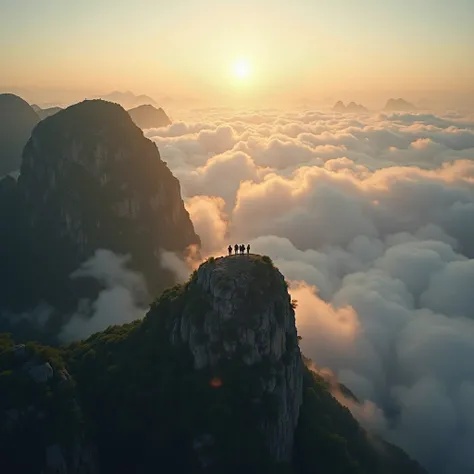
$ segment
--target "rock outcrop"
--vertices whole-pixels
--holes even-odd
[[[20,169],[23,149],[29,138],[33,129],[40,119],[36,113],[28,103],[19,97],[13,94],[0,94],[0,178],[5,175]]]
[[[156,128],[168,126],[172,123],[170,119],[162,108],[157,109],[151,105],[142,105],[127,111],[135,124],[142,129]]]
[[[294,434],[297,423],[302,397],[303,366],[299,349],[293,308],[284,278],[267,257],[251,255],[237,255],[210,260],[201,266],[188,285],[185,296],[187,303],[174,320],[171,335],[173,344],[186,344],[192,354],[195,370],[216,369],[223,364],[230,363],[244,364],[250,371],[255,367],[265,368],[260,377],[257,402],[271,396],[275,411],[273,419],[263,421],[260,425],[271,457],[278,462],[291,460]],[[244,376],[242,383],[247,383]]]
[[[16,217],[9,230],[21,248],[9,248],[9,254],[21,256],[25,263],[16,286],[31,288],[25,296],[23,291],[21,310],[33,307],[43,300],[58,309],[66,311],[74,308],[81,297],[94,297],[97,284],[85,281],[71,280],[70,275],[98,249],[106,249],[119,254],[130,254],[130,267],[144,274],[151,294],[157,294],[174,282],[174,275],[160,266],[160,250],[165,250],[183,253],[188,246],[200,243],[181,197],[179,183],[162,160],[155,144],[146,138],[120,105],[94,99],[74,105],[40,122],[34,130],[24,150],[22,167],[16,190],[10,190],[12,182],[1,186],[17,196]],[[23,266],[13,260],[11,269],[3,269],[5,274]]]
[[[98,462],[97,453],[93,445],[86,440],[81,411],[76,395],[74,382],[57,357],[48,360],[47,351],[53,357],[52,350],[33,345],[13,345],[11,341],[0,338],[0,384],[2,391],[0,398],[0,454],[5,472],[37,472],[43,474],[98,474]]]
[[[99,465],[102,474],[122,472],[167,472],[171,465],[173,472],[248,474],[277,473],[308,474],[320,473],[427,474],[399,449],[366,432],[353,417],[331,394],[331,384],[303,364],[312,364],[300,354],[293,308],[284,278],[268,258],[250,254],[207,260],[191,277],[187,283],[169,288],[155,301],[144,319],[120,326],[113,326],[84,340],[59,349],[28,344],[15,346],[9,337],[0,334],[0,457],[6,472],[34,472],[70,474],[93,474]],[[345,394],[358,402],[346,388]]]

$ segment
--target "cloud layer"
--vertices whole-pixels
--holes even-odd
[[[273,110],[239,113],[210,111],[189,122],[176,123],[167,128],[147,131],[147,135],[158,144],[162,156],[181,183],[188,210],[207,254],[223,254],[228,243],[251,241],[252,251],[270,255],[292,284],[292,296],[298,300],[297,321],[303,351],[320,367],[327,367],[363,401],[361,407],[349,406],[362,423],[404,448],[435,474],[466,474],[474,471],[474,367],[474,160],[474,120],[453,113],[442,116],[428,114],[344,115],[297,111],[283,114]]]
[[[82,264],[80,268],[72,274],[70,278],[80,278],[84,277],[96,279],[103,287],[95,301],[83,300],[79,304],[76,312],[62,329],[59,335],[60,340],[67,342],[85,338],[114,324],[124,324],[143,317],[146,311],[145,306],[139,303],[146,301],[147,290],[145,281],[142,275],[127,268],[128,256],[119,256],[108,250],[100,249],[95,252],[94,256]]]

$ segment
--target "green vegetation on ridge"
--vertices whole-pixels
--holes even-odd
[[[250,367],[238,360],[225,360],[213,369],[194,370],[192,356],[187,345],[170,344],[170,332],[178,316],[191,304],[197,315],[205,310],[206,298],[196,285],[197,274],[193,274],[188,283],[167,289],[152,305],[144,320],[120,326],[113,326],[82,341],[57,349],[27,344],[28,360],[50,361],[56,376],[41,386],[27,379],[15,357],[13,341],[4,335],[0,339],[0,416],[8,409],[26,410],[32,405],[36,414],[47,407],[47,418],[31,417],[0,433],[0,454],[8,471],[21,467],[40,466],[42,449],[51,443],[60,442],[71,457],[72,440],[84,437],[97,447],[101,473],[129,472],[142,473],[171,469],[175,472],[325,474],[420,474],[424,472],[402,452],[388,445],[383,452],[377,450],[352,415],[333,398],[326,383],[307,368],[304,373],[303,403],[295,438],[293,463],[276,465],[269,456],[259,426],[276,416],[271,396],[262,393],[262,382],[276,367],[272,361],[265,360]],[[254,275],[268,291],[286,291],[283,279],[281,289],[272,287],[274,268],[271,260],[264,257],[255,261]],[[64,367],[71,375],[65,385],[57,375]],[[255,293],[249,301],[258,303],[259,287],[252,285]],[[21,442],[21,452],[12,448],[13,442]],[[32,452],[32,456],[22,461],[20,456]],[[211,458],[214,467],[203,468]],[[50,420],[61,421],[46,427]],[[49,429],[46,438],[41,434]]]

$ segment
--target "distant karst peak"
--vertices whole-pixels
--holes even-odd
[[[145,104],[132,109],[128,110],[129,115],[137,126],[143,129],[164,127],[172,124],[170,119],[162,108],[156,108],[152,105],[148,104]]]
[[[358,104],[352,101],[346,107],[343,101],[338,100],[340,101],[337,101],[333,108],[333,111],[342,113],[346,112],[353,113],[360,113],[367,112],[367,108],[360,104]]]
[[[387,102],[384,109],[386,111],[403,111],[401,112],[410,111],[414,111],[416,110],[416,106],[402,98],[394,99],[395,98],[390,98]]]

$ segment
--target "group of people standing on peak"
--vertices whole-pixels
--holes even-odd
[[[242,254],[246,253],[245,252],[246,249],[248,255],[250,252],[250,244],[248,244],[246,248],[244,244],[235,244],[234,247],[234,251],[235,255]],[[233,249],[231,245],[228,246],[228,251],[229,255],[232,255],[232,251]]]

